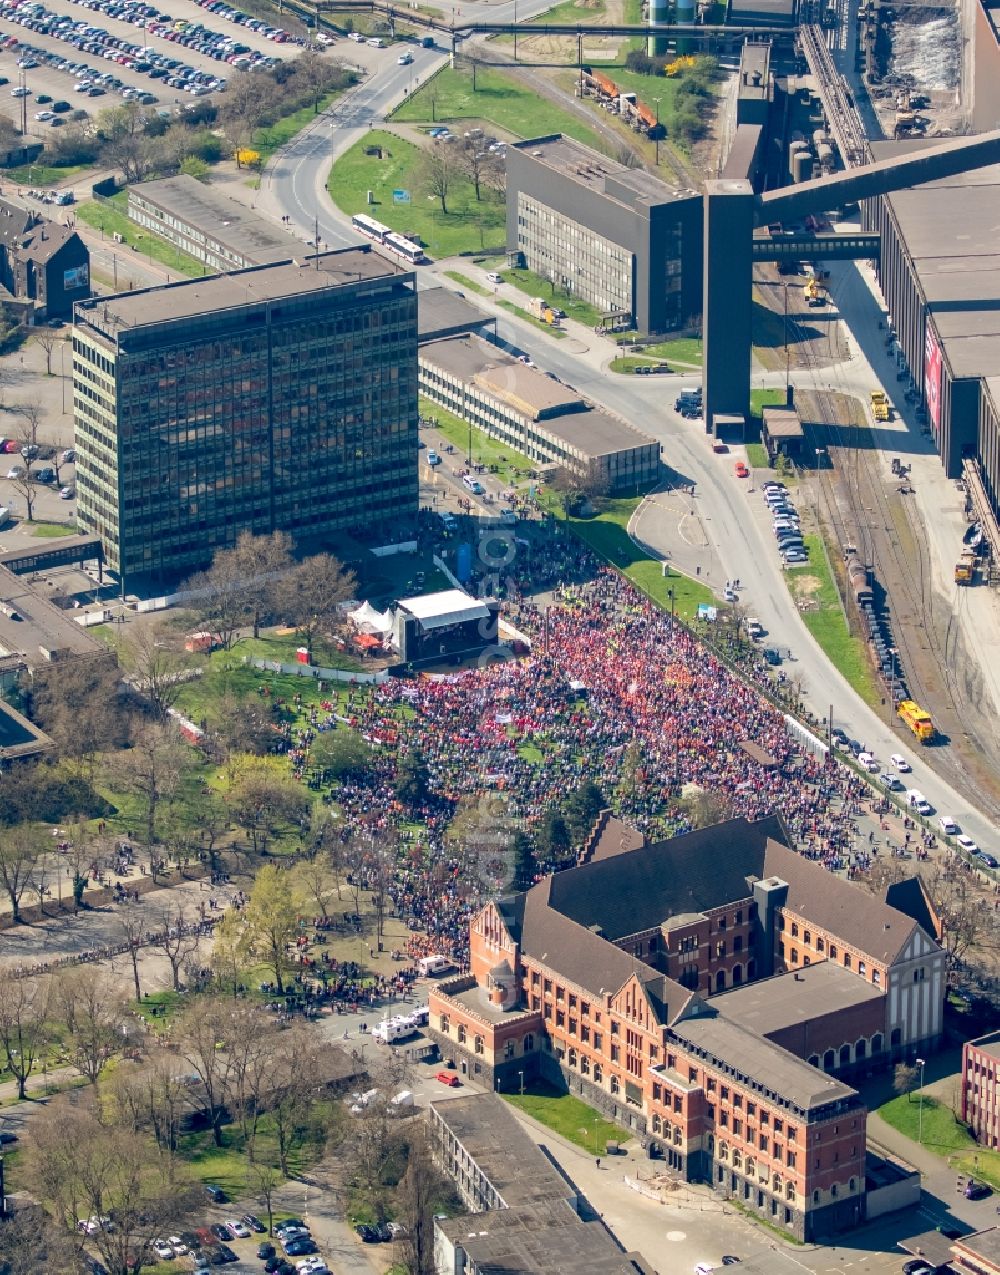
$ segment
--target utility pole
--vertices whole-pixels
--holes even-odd
[[[659,143],[660,135],[659,112],[660,98],[656,96],[653,100],[655,104],[655,117],[654,136],[655,158],[655,165],[659,167]]]

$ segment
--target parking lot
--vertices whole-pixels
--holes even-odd
[[[135,98],[146,105],[173,105],[221,90],[229,77],[243,69],[268,69],[299,52],[303,40],[216,0],[173,0],[169,14],[142,0],[52,0],[44,5],[28,0],[0,0],[0,73],[8,82],[3,94],[5,110],[18,119],[20,76],[29,93],[28,131],[43,137],[54,126],[53,119],[36,120],[38,95],[92,112],[124,98]]]

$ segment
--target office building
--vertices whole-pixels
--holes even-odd
[[[621,317],[644,334],[681,329],[697,320],[702,307],[702,209],[700,192],[672,188],[649,172],[628,168],[565,136],[554,135],[518,143],[507,150],[507,251],[523,260],[525,267],[554,285],[556,298],[566,294],[590,303],[608,317]]]
[[[274,264],[301,256],[306,250],[302,240],[234,200],[185,173],[128,187],[128,218],[204,264],[209,271],[225,272],[257,265]]]
[[[993,1032],[963,1044],[961,1117],[979,1144],[992,1149],[1000,1148],[1000,1032]]]
[[[240,532],[288,531],[301,545],[320,549],[341,530],[374,531],[417,510],[417,307],[414,275],[365,246],[321,255],[305,263],[289,262],[109,297],[77,306],[73,338],[74,406],[76,422],[78,517],[82,529],[100,535],[107,567],[131,588],[175,580],[209,564],[216,549],[233,544]]]
[[[659,843],[631,848],[612,827],[590,846],[590,861],[547,878],[526,892],[490,903],[470,922],[470,973],[437,983],[430,996],[430,1031],[467,1074],[502,1090],[536,1076],[561,1084],[639,1136],[684,1180],[703,1183],[805,1241],[850,1228],[867,1216],[865,1107],[845,1078],[934,1046],[941,1035],[946,956],[913,919],[788,848],[779,820],[735,820]]]
[[[660,466],[659,442],[620,419],[590,406],[573,388],[525,364],[476,335],[462,335],[421,344],[419,351],[419,378],[421,394],[541,465],[557,466],[603,485],[609,492],[635,490],[656,481]]]

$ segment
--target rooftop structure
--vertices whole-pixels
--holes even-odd
[[[883,1000],[881,990],[829,961],[822,961],[798,970],[787,972],[725,992],[712,1001],[724,1017],[761,1037],[771,1037],[815,1015],[820,1007],[825,1015]]]
[[[418,294],[418,337],[421,344],[450,336],[482,331],[495,326],[495,319],[487,314],[471,301],[449,288],[439,287],[421,288]]]
[[[214,270],[225,271],[292,260],[303,256],[307,250],[302,240],[212,187],[185,173],[129,187],[128,208],[130,220],[154,232]]]
[[[0,563],[0,655],[22,655],[28,668],[75,656],[107,656],[107,646],[72,618],[72,614],[57,607],[42,594],[41,587],[33,583],[30,578],[16,575]]]

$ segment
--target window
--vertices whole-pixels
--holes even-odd
[[[464,1045],[466,1042],[467,1035],[466,1028],[464,1023],[459,1023],[457,1034],[458,1043]]]
[[[484,1052],[484,1044],[485,1046],[484,1038],[480,1035],[476,1035],[474,1041],[474,1050],[476,1054],[482,1055]]]
[[[843,962],[844,968],[850,969],[852,966],[851,956],[848,952],[844,954]]]
[[[733,952],[736,953],[742,951],[743,943],[743,939],[741,935],[736,935],[733,939]]]
[[[790,1169],[794,1169],[796,1166],[796,1153],[792,1151],[788,1151],[786,1157],[787,1165]]]
[[[835,945],[831,944],[829,950],[829,955],[831,960],[836,960],[838,953],[837,949]]]
[[[880,985],[881,981],[881,971],[877,969],[873,969],[872,974],[872,980],[874,985]]]
[[[791,926],[791,933],[792,937],[798,937],[799,931],[798,924],[794,921]]]
[[[594,1063],[594,1080],[596,1084],[601,1084],[603,1079],[603,1071],[601,1063]]]
[[[774,1121],[774,1132],[777,1134],[781,1134],[783,1131],[783,1119],[776,1117]]]
[[[803,932],[803,939],[804,943],[808,945],[811,944],[811,933],[808,929]]]
[[[818,936],[816,940],[816,950],[821,953],[825,951],[825,941],[822,937]]]
[[[610,1092],[614,1095],[618,1095],[620,1092],[620,1083],[618,1077],[612,1073],[610,1080]]]
[[[444,1034],[448,1034],[450,1030],[450,1019],[448,1015],[442,1014],[440,1018],[440,1031]]]
[[[734,924],[738,926],[742,925],[743,921],[743,915],[742,910],[738,910],[735,914],[734,920]]]
[[[529,1033],[525,1035],[523,1042],[523,1052],[527,1053],[533,1050],[534,1045],[533,1038],[533,1034]]]
[[[864,976],[866,975],[866,963],[862,961],[859,961],[858,966],[858,971],[859,975]]]
[[[726,957],[726,944],[725,940],[722,940],[717,943],[716,952],[717,957]]]
[[[512,1039],[505,1042],[505,1058],[509,1059],[514,1057],[515,1051],[515,1043]]]
[[[926,977],[926,970],[923,966],[913,972],[913,979],[914,983],[925,981]]]

